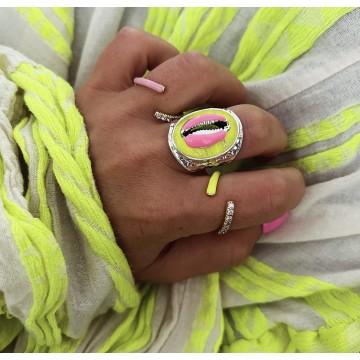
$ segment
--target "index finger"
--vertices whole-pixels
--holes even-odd
[[[109,90],[117,91],[121,91],[133,86],[133,78],[143,76],[146,70],[151,70],[167,60],[179,54],[178,50],[169,43],[162,39],[135,28],[129,27],[124,27],[102,53],[88,82],[92,87]]]

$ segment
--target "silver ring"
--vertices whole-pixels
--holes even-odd
[[[224,222],[221,228],[219,229],[218,234],[221,235],[225,234],[229,229],[231,225],[233,218],[235,207],[234,202],[232,201],[228,201],[226,205],[226,210],[225,215]]]
[[[176,120],[178,120],[184,115],[171,115],[167,114],[157,111],[154,113],[154,117],[158,119],[169,123]]]
[[[199,170],[207,167],[211,167],[232,161],[236,156],[240,150],[243,138],[243,128],[240,120],[234,112],[228,109],[209,108],[192,112],[185,115],[177,122],[170,125],[168,136],[168,143],[171,151],[176,160],[186,169],[191,172]]]

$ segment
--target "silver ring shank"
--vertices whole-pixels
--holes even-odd
[[[233,218],[235,207],[234,202],[232,201],[228,201],[226,205],[226,210],[225,215],[224,222],[221,228],[219,229],[218,234],[221,235],[225,234],[230,228]]]

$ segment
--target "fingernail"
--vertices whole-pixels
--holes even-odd
[[[285,213],[284,215],[277,219],[271,222],[263,224],[263,233],[266,234],[271,232],[275,230],[282,225],[283,222],[288,218],[289,214],[290,213]]]

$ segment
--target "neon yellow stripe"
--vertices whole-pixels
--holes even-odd
[[[338,146],[325,151],[296,160],[279,165],[282,166],[287,166],[296,167],[300,169],[309,174],[317,172],[323,172],[337,167],[342,166],[350,162],[357,154],[359,150],[360,146],[360,135],[359,133],[354,136],[348,141]]]
[[[57,180],[72,209],[75,221],[91,247],[108,265],[110,275],[118,292],[117,311],[123,311],[127,308],[137,306],[139,298],[127,260],[117,244],[109,221],[104,211],[92,177],[90,160],[88,154],[88,139],[85,132],[83,120],[74,103],[74,94],[69,84],[41,66],[36,68],[29,64],[22,63],[11,75],[11,79],[21,88],[25,90],[24,101],[39,123],[40,136],[53,162],[53,169]],[[55,118],[51,113],[59,109]]]
[[[91,163],[88,156],[84,157],[88,150],[88,138],[83,123],[82,119],[76,107],[75,103],[73,90],[70,85],[46,69],[41,67],[32,69],[23,64],[26,73],[22,73],[22,77],[26,81],[28,88],[33,94],[33,100],[38,102],[37,108],[41,111],[43,117],[47,119],[48,126],[41,125],[44,132],[49,133],[56,143],[59,146],[66,152],[72,153],[81,171],[87,180],[88,186],[82,183],[82,190],[94,197],[99,204],[101,201],[92,176]],[[42,98],[37,97],[36,93],[41,93]],[[44,106],[44,101],[52,106]]]
[[[317,330],[298,330],[288,325],[282,324],[276,324],[271,329],[267,329],[261,336],[255,339],[243,339],[235,340],[231,343],[223,346],[222,351],[227,352],[300,352],[306,353],[323,352],[360,352],[360,344],[358,340],[360,337],[360,319],[358,319],[343,323],[330,328],[324,327]]]
[[[49,158],[46,150],[41,140],[38,123],[34,122],[32,126],[32,130],[33,138],[36,144],[38,155],[38,166],[36,171],[37,175],[36,179],[38,184],[36,184],[39,198],[39,213],[41,221],[51,230],[52,230],[53,219],[49,208],[47,204],[47,198],[45,181],[49,163]]]
[[[224,318],[224,336],[221,349],[224,345],[228,345],[233,343],[236,339],[236,338],[233,326],[231,325],[233,324],[230,309],[225,309],[223,310]]]
[[[148,344],[151,338],[152,330],[151,324],[153,319],[156,302],[156,298],[157,288],[150,285],[149,288],[150,292],[142,297],[142,306],[138,314],[138,322],[136,330],[130,340],[125,342],[120,342],[118,346],[112,352],[121,352],[126,353],[138,351],[142,348]]]
[[[243,265],[225,271],[221,273],[221,280],[233,289],[248,299],[258,303],[262,303],[282,299],[289,297],[301,297],[310,295],[315,292],[332,289],[338,289],[335,285],[318,280],[309,276],[303,277],[276,271],[269,266],[256,260],[254,257],[248,257],[246,261]]]
[[[360,122],[360,103],[326,119],[312,123],[302,128],[295,130],[289,134],[287,151],[303,148],[318,141],[328,140],[348,131],[353,126]],[[293,161],[277,165],[277,167],[284,167],[291,166],[299,168],[308,174],[330,170],[348,163],[357,156],[360,145],[360,134],[356,134],[347,141],[339,145],[315,154],[309,155]]]
[[[181,52],[187,51],[190,45],[190,41],[198,29],[199,24],[203,18],[206,13],[208,12],[209,8],[185,8],[181,13],[180,17],[177,22],[174,28],[172,35],[168,40],[172,44]]]
[[[228,317],[226,331],[226,336],[227,342],[224,347],[224,351],[243,352],[265,351],[270,352],[274,351],[279,352],[293,352],[301,350],[302,352],[325,351],[343,351],[349,349],[349,339],[356,339],[353,334],[349,337],[349,331],[339,331],[339,329],[356,328],[358,333],[360,333],[360,326],[359,322],[360,314],[360,303],[359,296],[347,289],[338,288],[334,290],[324,291],[305,297],[305,301],[326,320],[327,326],[323,327],[316,331],[297,331],[291,327],[283,324],[278,324],[274,327],[266,318],[258,306],[254,305],[249,305],[227,310]],[[233,330],[229,323],[234,324],[236,331],[246,339],[236,341]],[[356,343],[350,346],[356,346]]]
[[[147,18],[144,26],[144,30],[162,38],[172,43],[181,52],[192,50],[197,50],[207,55],[210,49],[213,44],[223,32],[224,30],[233,19],[236,13],[236,8],[214,8],[209,10],[209,14],[204,21],[200,21],[204,16],[208,10],[207,8],[149,8]]]
[[[293,60],[297,58],[312,47],[316,40],[341,17],[355,8],[309,8],[271,9],[263,8],[257,13],[251,22],[241,41],[238,51],[230,68],[242,81],[253,81],[261,79],[265,79],[282,73]],[[254,50],[249,50],[252,43],[254,46]],[[285,15],[279,16],[285,12]]]
[[[13,317],[6,309],[6,304],[2,294],[0,294],[0,351],[3,351],[6,347],[10,345],[23,328],[22,323],[18,319]]]
[[[53,345],[49,347],[41,346],[35,344],[34,348],[27,352],[36,353],[75,353],[81,344],[84,340],[84,338],[76,339],[70,338],[63,335],[61,343]]]
[[[119,341],[125,344],[125,342],[130,340],[135,330],[135,326],[136,318],[139,309],[133,308],[126,317],[121,323],[106,340],[102,347],[96,352],[100,353],[104,353],[113,352],[112,349],[116,346]]]
[[[193,322],[190,336],[183,352],[203,352],[206,346],[207,340],[214,326],[216,317],[217,308],[217,304],[219,300],[219,273],[214,273],[206,276],[206,281],[205,290],[203,293],[197,318]]]
[[[290,340],[287,330],[286,325],[282,324],[278,324],[273,328],[267,331],[258,339],[242,339],[234,341],[231,345],[224,346],[223,351],[225,352],[248,353],[261,352],[274,353],[283,353],[288,348],[288,344]]]
[[[354,125],[360,121],[360,104],[358,104],[328,118],[308,125],[294,131],[289,134],[287,150],[292,150],[302,148],[315,142],[329,139],[335,137],[351,128]]]
[[[56,28],[46,17],[42,11],[38,8],[28,8],[20,7],[16,9],[28,22],[34,29],[49,45],[52,49],[62,57],[64,61],[68,64],[70,63],[72,54],[71,51],[71,44],[69,44],[60,32]]]
[[[73,93],[69,85],[62,80],[62,82],[49,71],[44,68],[36,69],[33,73],[28,65],[22,64],[24,71],[21,75],[22,81],[27,84],[28,96],[31,94],[30,100],[34,107],[36,107],[43,118],[46,119],[46,123],[39,124],[42,136],[52,137],[54,143],[54,147],[58,150],[54,152],[57,159],[70,162],[69,166],[73,167],[73,171],[77,171],[74,181],[80,183],[82,192],[89,197],[95,197],[97,202],[101,202],[94,185],[91,170],[90,160],[86,157],[85,159],[82,154],[87,153],[88,142],[82,121],[74,104]],[[66,124],[65,117],[75,120],[71,123],[71,127]],[[86,182],[81,181],[86,176]],[[62,109],[60,104],[65,105]],[[38,92],[42,97],[37,96]],[[58,91],[54,94],[53,95],[53,91]],[[72,156],[67,155],[72,154]]]
[[[277,50],[281,46],[275,46],[279,43],[283,42],[283,40],[289,33],[296,19],[301,13],[303,9],[297,8],[290,8],[286,15],[275,30],[269,37],[268,41],[264,44],[248,68],[241,74],[241,78],[244,81],[248,81],[254,78],[257,71],[261,63],[262,77],[258,76],[257,78],[267,78],[274,75],[282,73],[285,67],[275,71],[268,64],[270,51],[274,48]],[[284,54],[284,47],[281,48],[281,55],[277,57],[278,61],[283,61],[286,63],[290,55],[291,47],[294,42],[305,39],[308,40],[309,38],[306,33],[312,33],[313,28],[308,28],[305,26],[301,26],[299,34],[299,39],[295,38],[293,39],[285,40],[285,49],[288,49],[288,53]],[[304,48],[304,52],[308,49]],[[279,68],[279,65],[274,68]],[[312,44],[308,47],[310,48]]]
[[[149,7],[147,10],[148,12],[146,20],[144,24],[144,30],[156,36],[160,36],[160,35],[162,31],[165,26],[167,17],[169,13],[169,8],[155,7]],[[171,23],[169,22],[169,24],[173,24]]]
[[[22,261],[25,267],[27,275],[32,286],[33,296],[33,304],[28,317],[25,322],[26,329],[31,332],[39,344],[52,344],[60,341],[61,337],[61,331],[56,320],[61,320],[58,316],[58,311],[63,305],[66,297],[67,285],[67,279],[65,262],[60,249],[55,240],[52,233],[42,223],[39,219],[33,218],[21,208],[7,199],[6,189],[3,182],[4,170],[2,161],[0,161],[0,181],[1,187],[0,191],[4,206],[5,214],[11,225],[11,231]]]
[[[304,127],[293,131],[289,134],[287,151],[303,148],[318,141],[328,140],[348,131],[353,126],[360,122],[360,103],[326,119],[315,122]],[[304,173],[311,174],[318,172],[323,172],[347,164],[357,156],[360,146],[360,134],[357,133],[347,141],[339,145],[323,151],[289,162],[277,165],[277,167],[284,167],[291,166],[296,167],[304,171]]]
[[[265,330],[270,328],[270,324],[263,313],[258,306],[254,305],[248,305],[240,309],[230,309],[230,313],[232,317],[235,327],[236,331],[242,334],[245,338],[250,339],[255,339],[259,337],[263,334]]]
[[[221,274],[221,278],[226,284],[246,298],[258,303],[263,303],[286,298],[303,297],[308,304],[324,319],[327,325],[315,331],[297,331],[288,326],[282,328],[283,324],[277,324],[274,328],[263,315],[259,308],[250,305],[229,310],[229,314],[236,329],[245,339],[241,340],[235,340],[230,344],[224,346],[224,351],[242,351],[246,352],[259,351],[292,351],[296,350],[304,352],[319,351],[345,351],[350,348],[348,336],[343,336],[346,332],[335,337],[334,334],[340,329],[346,328],[352,324],[360,321],[360,299],[359,295],[346,288],[342,288],[307,276],[303,277],[276,271],[270,267],[250,257],[246,263],[234,269],[228,270]],[[353,334],[349,340],[357,338]],[[360,325],[357,330],[360,335]],[[290,339],[286,340],[289,335]]]
[[[64,24],[67,30],[67,32],[71,41],[73,40],[74,32],[74,9],[65,7],[51,7],[52,10],[56,15]]]
[[[261,8],[256,14],[249,24],[241,40],[238,50],[230,67],[231,70],[245,82],[247,74],[254,72],[259,65],[266,54],[278,40],[284,31],[301,11],[301,9],[297,8],[285,9],[287,8]]]
[[[210,13],[206,18],[201,24],[195,35],[193,40],[188,49],[189,50],[197,50],[202,52],[203,54],[208,55],[211,47],[216,41],[231,22],[236,14],[237,10],[236,8],[227,8],[215,8],[211,9]]]
[[[226,311],[227,323],[229,324],[226,329],[226,337],[227,341],[225,341],[221,351],[226,352],[295,352],[296,350],[295,344],[290,342],[289,336],[286,325],[282,324],[278,324],[276,325],[268,321],[263,313],[257,305],[247,305],[229,309]],[[235,337],[234,329],[230,325],[230,323],[234,325],[238,335]],[[240,337],[245,337],[241,340],[236,339]]]
[[[224,339],[225,327],[225,319],[223,310],[219,313],[220,319],[219,325],[220,327],[219,331],[219,335],[215,342],[213,350],[214,353],[216,353],[220,352],[220,349],[222,345]]]
[[[318,38],[338,20],[343,16],[355,8],[320,8],[318,15],[315,8],[305,8],[302,12],[287,29],[287,33],[281,36],[278,43],[271,49],[258,68],[256,72],[248,79],[252,81],[271,77],[279,74],[283,72],[293,60],[297,58],[310,49]],[[289,48],[288,52],[285,56],[284,49]]]
[[[170,37],[173,32],[181,12],[182,10],[183,12],[183,8],[178,7],[178,8],[173,7],[171,8],[166,8],[168,9],[165,22],[160,34],[158,35],[162,38],[166,40],[170,38]]]
[[[347,289],[340,289],[338,290],[334,290],[310,296],[305,299],[310,306],[325,320],[326,324],[330,327],[340,324],[349,319],[355,319],[360,317],[360,299],[358,295]]]
[[[13,131],[13,136],[22,153],[24,159],[27,165],[29,165],[29,155],[26,150],[25,140],[22,134],[21,135],[21,131],[25,126],[28,122],[30,118],[26,117],[20,121],[16,126]]]
[[[18,319],[14,318],[8,318],[4,315],[0,315],[0,351],[3,351],[7,346],[11,344],[14,339],[16,338],[23,328],[22,324],[21,323]]]
[[[13,130],[13,137],[15,141],[19,147],[25,162],[27,166],[29,166],[29,162],[30,160],[29,155],[26,149],[26,145],[24,136],[22,134],[21,130],[26,126],[29,121],[29,117],[26,117],[20,121],[15,127]],[[30,187],[27,187],[25,197],[27,201],[30,201]]]
[[[21,64],[21,66],[25,70],[22,74],[22,76],[27,79],[25,81],[29,84],[31,92],[35,94],[38,93],[42,95],[37,97],[39,102],[44,101],[50,101],[53,107],[49,110],[44,106],[39,105],[42,111],[50,111],[44,115],[49,116],[49,112],[55,120],[54,126],[56,126],[55,130],[61,132],[61,143],[64,142],[64,148],[71,148],[71,144],[66,133],[66,122],[64,118],[63,108],[65,104],[61,106],[59,102],[62,100],[66,100],[70,103],[70,99],[63,97],[68,96],[68,91],[64,96],[64,86],[62,82],[58,83],[58,77],[56,76],[50,71],[44,67],[39,66],[35,68],[25,63]],[[52,92],[49,91],[49,86],[53,86]],[[62,94],[62,98],[57,99],[60,94]],[[54,102],[53,97],[58,101]]]
[[[107,352],[105,353],[123,352],[125,353],[138,351],[145,346],[151,340],[151,325],[156,303],[157,293],[157,286],[151,285],[147,285],[143,287],[141,295],[141,303],[139,307],[131,310],[126,317],[107,339],[103,345],[97,352],[102,353]]]

